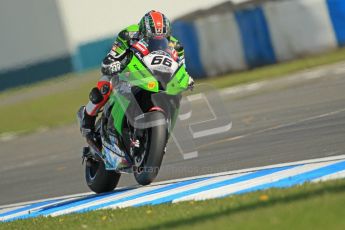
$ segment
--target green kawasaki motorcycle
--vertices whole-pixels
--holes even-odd
[[[82,158],[86,160],[85,175],[87,184],[92,191],[99,193],[111,191],[117,186],[121,173],[133,173],[137,182],[142,185],[148,185],[156,178],[164,156],[168,139],[173,129],[178,114],[182,92],[187,91],[190,76],[186,71],[184,64],[178,64],[176,52],[169,48],[168,40],[164,38],[153,38],[146,42],[139,42],[133,45],[130,50],[131,54],[125,69],[118,76],[113,78],[112,84],[115,89],[103,109],[102,114],[96,123],[95,133],[87,137],[88,147],[84,147]]]

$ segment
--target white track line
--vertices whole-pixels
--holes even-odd
[[[173,183],[182,181],[187,180],[196,179],[204,177],[219,176],[237,174],[249,172],[260,171],[258,170],[277,168],[281,167],[297,165],[302,164],[308,164],[324,162],[328,162],[332,161],[343,160],[345,159],[345,155],[336,155],[338,156],[334,156],[319,158],[304,160],[293,162],[283,163],[272,165],[263,166],[237,170],[223,172],[196,176],[177,179],[169,180],[161,182],[156,182],[151,185],[156,185],[166,183]]]
[[[16,213],[2,217],[0,217],[0,221],[5,221],[9,219],[15,218],[23,215],[27,215],[27,214],[36,212],[46,207],[48,207],[52,205],[56,205],[59,204],[76,199],[77,198],[67,198],[69,199],[60,200],[52,203],[46,204],[35,208],[29,209],[31,210],[26,210]],[[15,207],[17,208],[13,208],[12,210],[20,209],[21,207]],[[21,206],[23,207],[30,206],[28,205],[24,206]]]
[[[255,91],[265,86],[269,85],[269,82],[267,81],[262,81],[264,82],[259,82],[251,83],[246,85],[242,85],[233,87],[226,88],[221,90],[221,94],[226,95],[235,94],[239,93]]]
[[[330,180],[345,178],[345,170],[344,170],[342,171],[341,171],[331,174],[318,178],[314,180],[311,181],[313,182],[318,182]]]
[[[23,202],[12,204],[6,205],[2,205],[0,206],[0,210],[7,208],[16,207],[24,206],[29,205],[35,203],[43,202],[58,199],[64,199],[75,198],[79,198],[90,195],[94,195],[96,193],[90,192],[86,192],[88,193],[82,193],[78,194],[68,195],[57,197],[49,198],[45,199],[41,199],[32,201]]]
[[[338,75],[338,74],[342,74],[345,73],[345,68],[340,68],[333,70],[332,73]]]
[[[241,176],[248,174],[246,173],[242,174],[239,174],[227,176],[214,177],[206,180],[197,182],[192,184],[190,184],[180,187],[154,194],[143,197],[141,197],[131,200],[123,202],[103,208],[103,209],[112,208],[122,208],[136,205],[145,202],[151,201],[171,195],[186,191],[204,186],[212,184],[223,181]]]
[[[8,212],[22,208],[29,206],[30,205],[25,205],[23,206],[12,207],[1,209],[0,211],[0,215]]]
[[[173,201],[174,203],[177,202],[191,200],[202,200],[215,198],[225,196],[242,190],[269,183],[273,182],[296,175],[310,171],[333,164],[335,162],[322,162],[324,163],[319,163],[301,166],[274,173],[272,174],[237,183],[213,189],[200,192],[196,194],[191,195],[180,198]]]
[[[141,187],[127,191],[123,192],[124,193],[115,194],[112,196],[101,199],[72,207],[64,210],[57,211],[45,216],[56,216],[78,211],[89,208],[93,206],[99,205],[105,203],[115,200],[135,195],[145,192],[151,191],[157,189],[158,189],[163,187],[167,185],[161,185],[157,186],[151,186]]]

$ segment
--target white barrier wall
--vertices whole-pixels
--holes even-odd
[[[279,61],[283,61],[298,57],[305,56],[309,54],[313,54],[323,52],[337,47],[337,43],[328,12],[325,0],[284,0],[286,1],[269,2],[265,3],[263,7],[270,31],[272,41],[276,56]]]
[[[66,39],[59,16],[57,7],[54,0],[1,0],[0,5],[0,29],[1,33],[0,38],[0,72],[6,71],[10,69],[19,67],[68,55],[68,48],[66,43]]]
[[[208,76],[214,76],[221,73],[225,73],[231,70],[241,70],[246,68],[246,65],[243,53],[241,40],[236,21],[232,13],[227,13],[225,14],[212,16],[195,20],[196,29],[199,39],[199,43],[200,57]]]
[[[187,19],[180,19],[174,25],[181,40],[189,48],[186,52],[186,62],[192,64],[188,71],[198,77],[204,77],[220,75],[229,72],[249,68],[249,69],[303,57],[328,51],[345,45],[345,0],[273,0],[269,1],[254,1],[250,4],[235,9],[223,9],[217,12],[213,10]],[[230,12],[225,15],[225,11]]]

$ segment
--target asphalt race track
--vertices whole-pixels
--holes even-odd
[[[311,77],[307,80],[290,81],[286,78],[277,80],[272,84],[243,93],[233,93],[224,95],[224,104],[231,117],[232,128],[229,132],[196,142],[199,154],[197,158],[184,160],[174,143],[170,143],[157,181],[201,175],[206,174],[296,161],[345,154],[345,72],[338,71],[332,74],[328,72],[323,73],[321,77]],[[81,164],[81,148],[84,144],[76,125],[73,125],[20,137],[10,140],[1,140],[0,145],[1,160],[0,167],[0,205],[53,197],[90,191],[85,184],[83,168]],[[123,175],[118,186],[130,186],[136,184],[132,175]],[[196,116],[204,116],[203,104],[195,103]]]

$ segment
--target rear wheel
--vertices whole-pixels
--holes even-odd
[[[134,175],[137,182],[142,185],[147,185],[151,183],[156,177],[159,171],[162,161],[164,153],[164,149],[166,145],[167,136],[166,129],[166,125],[162,125],[153,127],[145,131],[146,135],[144,146],[145,144],[145,149],[143,153],[139,156],[135,157],[136,169],[134,172]]]
[[[105,166],[103,161],[98,161],[92,159],[92,158],[88,158],[86,162],[85,172],[85,176],[87,184],[90,189],[96,193],[100,193],[107,192],[114,190],[117,185],[119,181],[120,177],[121,174],[116,172],[117,171],[110,171],[105,169]]]

